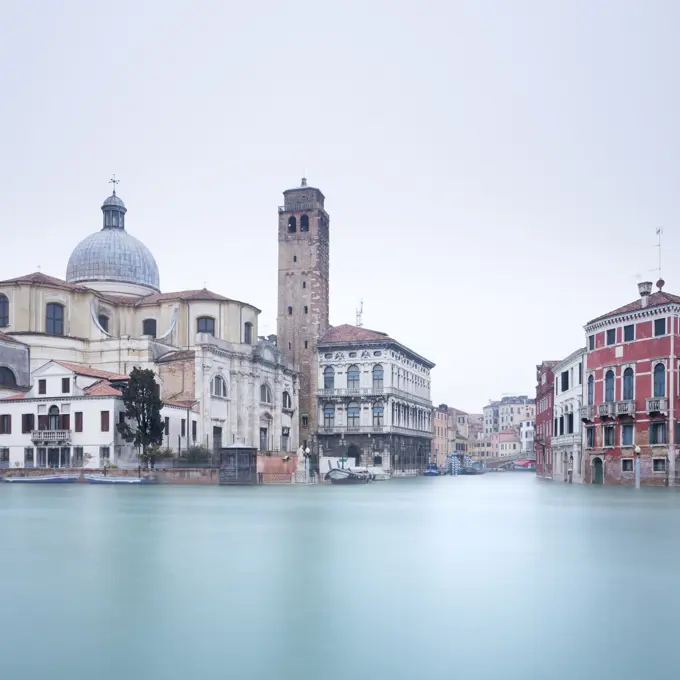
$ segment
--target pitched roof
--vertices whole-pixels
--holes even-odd
[[[649,295],[647,299],[647,304],[645,309],[672,303],[680,304],[680,296],[675,295],[662,291],[658,291]],[[642,297],[638,299],[614,310],[608,313],[595,318],[590,321],[585,325],[589,325],[595,322],[609,317],[636,311],[643,309],[642,304]]]
[[[25,343],[23,343],[17,339],[12,335],[9,335],[5,333],[1,332],[0,333],[0,340],[6,341],[7,342],[11,342],[16,344],[25,345]]]
[[[179,351],[173,351],[166,354],[157,359],[155,363],[168,363],[176,361],[185,360],[191,360],[195,358],[195,350],[181,350]]]
[[[196,404],[198,400],[171,400],[167,399],[162,401],[165,405],[176,406],[185,408],[189,408]]]
[[[45,285],[77,291],[84,291],[88,290],[87,287],[77,284],[70,283],[61,279],[47,275],[41,272],[34,272],[34,273],[1,281],[2,284],[15,283],[29,283]]]
[[[139,301],[138,305],[154,304],[161,301],[170,300],[205,301],[230,301],[231,299],[215,293],[204,288],[201,290],[189,290],[165,293],[157,293],[146,296]]]
[[[364,328],[348,324],[344,324],[334,327],[330,327],[319,340],[319,344],[353,342],[357,341],[390,340],[392,339],[385,333]]]
[[[129,376],[99,369],[95,369],[82,364],[54,360],[54,362],[70,370],[79,375],[107,380],[116,380],[114,381],[128,380]]]
[[[84,393],[90,396],[122,396],[122,392],[111,384],[108,380],[100,380],[84,389]]]

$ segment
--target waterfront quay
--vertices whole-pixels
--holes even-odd
[[[302,680],[450,678],[571,680],[575,678],[626,679],[675,677],[674,627],[662,624],[677,612],[680,598],[674,583],[680,548],[664,529],[668,516],[680,510],[680,496],[672,490],[544,484],[530,474],[508,473],[466,477],[406,478],[365,486],[269,486],[237,487],[157,486],[125,487],[0,485],[0,569],[5,585],[0,616],[3,676],[12,680],[143,677],[151,680],[296,678]],[[543,630],[569,644],[547,644]],[[636,581],[636,573],[655,577]]]

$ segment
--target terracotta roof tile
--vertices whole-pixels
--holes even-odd
[[[649,295],[646,308],[651,308],[657,306],[661,306],[670,303],[680,304],[680,296],[674,295],[660,290]],[[609,317],[636,311],[642,309],[642,298],[638,299],[612,311],[589,321],[587,325],[591,324],[595,322]]]
[[[82,364],[60,361],[56,361],[54,362],[70,370],[79,375],[107,380],[113,380],[117,381],[130,379],[128,375],[116,373],[99,369],[92,368]]]
[[[108,380],[101,380],[86,388],[85,387],[84,393],[90,396],[122,396],[122,392],[111,384]]]
[[[336,343],[360,341],[383,340],[391,340],[391,338],[385,333],[347,324],[331,327],[320,339],[318,344]]]
[[[199,290],[191,290],[163,293],[157,293],[146,296],[139,301],[139,305],[153,304],[167,300],[207,301],[229,301],[231,299],[205,289]]]
[[[32,283],[52,286],[77,291],[84,291],[89,290],[88,288],[79,284],[70,283],[58,278],[47,275],[41,272],[36,272],[34,273],[1,281],[0,282],[2,284],[15,283]]]
[[[165,405],[176,406],[185,408],[189,408],[198,402],[195,400],[169,400],[167,399],[162,401]]]
[[[156,363],[167,363],[175,361],[186,360],[191,360],[195,359],[195,350],[182,350],[180,351],[176,351],[170,352],[157,359]]]

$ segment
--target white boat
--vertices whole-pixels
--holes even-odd
[[[52,475],[32,476],[16,476],[4,477],[3,481],[10,483],[75,483],[79,478],[79,474],[50,474]]]
[[[106,475],[99,473],[87,473],[83,475],[86,482],[96,484],[147,484],[156,480],[144,477],[126,477],[110,475]]]

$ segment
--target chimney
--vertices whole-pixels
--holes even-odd
[[[639,293],[641,297],[641,307],[643,308],[647,307],[648,302],[648,298],[651,293],[652,289],[652,282],[647,281],[638,283],[638,287]]]

